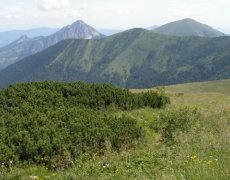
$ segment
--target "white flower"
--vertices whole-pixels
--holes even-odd
[[[30,178],[34,180],[39,179],[38,176],[30,176]]]

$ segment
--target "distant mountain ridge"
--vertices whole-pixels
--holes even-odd
[[[107,36],[113,35],[121,32],[125,30],[117,29],[97,29],[99,32]]]
[[[180,83],[230,78],[230,37],[226,36],[216,38],[196,37],[178,37],[159,34],[143,29],[133,29],[98,40],[86,40],[82,39],[76,40],[66,40],[48,48],[41,52],[26,58],[21,61],[10,66],[0,72],[0,87],[4,87],[8,85],[16,82],[37,81],[50,80],[71,82],[79,80],[87,82],[112,83],[122,87],[133,88],[143,88]]]
[[[157,28],[153,30],[153,32],[160,33],[168,35],[179,36],[191,36],[208,37],[216,37],[225,36],[225,34],[217,30],[216,30],[209,26],[198,22],[192,19],[188,18],[184,19],[166,24]]]
[[[68,39],[99,39],[105,37],[104,35],[98,32],[92,27],[83,22],[83,21],[80,20],[75,22],[71,25],[64,27],[55,33],[51,35],[47,36],[42,36],[31,38],[27,37],[29,36],[24,36],[24,35],[17,40],[8,45],[4,47],[0,48],[0,69],[2,69],[8,66],[9,65],[14,63],[26,57],[43,50],[63,40]]]
[[[52,28],[42,27],[41,28],[37,28],[25,30],[15,30],[0,32],[0,48],[9,44],[21,37],[21,36],[26,35],[31,38],[39,36],[47,36],[52,34],[58,31],[60,29],[56,28]]]

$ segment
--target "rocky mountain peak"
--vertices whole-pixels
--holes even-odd
[[[63,27],[60,31],[56,33],[56,35],[61,36],[68,38],[71,38],[76,39],[74,38],[81,39],[98,39],[106,36],[98,32],[94,28],[87,24],[83,21],[82,20],[78,20],[70,25]]]

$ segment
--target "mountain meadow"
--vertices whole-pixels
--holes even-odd
[[[230,153],[229,149],[230,145],[229,129],[230,107],[229,80],[200,83],[184,84],[144,90],[136,89],[131,90],[121,89],[109,84],[88,84],[80,82],[70,83],[59,83],[50,81],[15,84],[0,90],[1,111],[0,116],[0,152],[0,179],[230,179]]]

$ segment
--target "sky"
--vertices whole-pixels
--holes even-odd
[[[226,32],[230,32],[230,0],[0,0],[0,31],[19,29],[27,29],[39,27],[62,27],[72,23],[77,20],[81,19],[95,28],[118,29],[128,29],[136,27],[149,27],[155,25],[162,25],[169,22],[185,18],[192,18],[198,21],[212,26]]]

